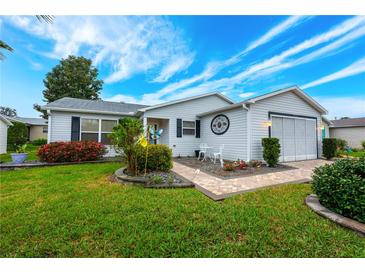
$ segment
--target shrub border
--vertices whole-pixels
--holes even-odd
[[[316,213],[321,216],[326,218],[342,226],[352,230],[359,234],[360,236],[365,237],[365,224],[361,223],[357,221],[343,216],[337,213],[331,211],[322,205],[320,203],[318,198],[316,194],[311,194],[306,197],[305,201],[306,205]]]

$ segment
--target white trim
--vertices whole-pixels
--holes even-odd
[[[243,103],[250,104],[256,103],[258,101],[266,99],[271,97],[274,96],[288,92],[295,92],[298,96],[304,100],[309,104],[316,109],[322,114],[326,114],[328,113],[326,109],[317,102],[311,97],[298,87],[297,86],[293,86],[287,88],[272,92],[259,96],[243,101]]]
[[[229,110],[241,107],[246,110],[248,110],[248,108],[245,104],[239,103],[235,103],[237,104],[234,104],[220,108],[206,112],[195,115],[198,117],[203,117],[212,114]]]
[[[208,93],[196,96],[189,97],[181,99],[170,101],[165,103],[157,104],[157,105],[139,109],[138,111],[144,112],[150,110],[163,107],[180,103],[188,101],[202,98],[215,95],[216,96],[217,96],[231,104],[234,104],[234,102],[227,97],[222,94],[218,92],[211,92],[213,93]]]
[[[8,127],[14,125],[10,122],[12,121],[10,121],[4,116],[0,114],[0,118]]]
[[[284,115],[274,114],[270,114],[270,118],[273,117],[288,118],[298,119],[307,120],[317,120],[316,117],[311,118],[309,117],[303,117],[292,115],[288,116],[290,115],[286,115],[282,114]]]

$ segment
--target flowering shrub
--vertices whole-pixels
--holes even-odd
[[[237,168],[236,167],[235,163],[227,162],[225,162],[223,166],[223,170],[226,171],[233,171]]]
[[[247,163],[245,161],[241,160],[236,160],[238,161],[234,162],[236,169],[238,169],[242,170],[247,168]]]
[[[61,162],[73,162],[90,161],[99,159],[107,152],[103,144],[93,141],[73,141],[71,142],[56,142],[44,145],[38,150],[37,155],[41,161],[50,163]]]

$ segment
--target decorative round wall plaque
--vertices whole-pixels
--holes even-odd
[[[230,122],[227,116],[222,114],[219,114],[212,119],[211,125],[211,129],[213,133],[217,135],[221,135],[225,133],[229,128]]]

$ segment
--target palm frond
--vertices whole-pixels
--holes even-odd
[[[54,17],[53,15],[36,15],[36,17],[39,21],[43,21],[47,23],[53,23]]]

